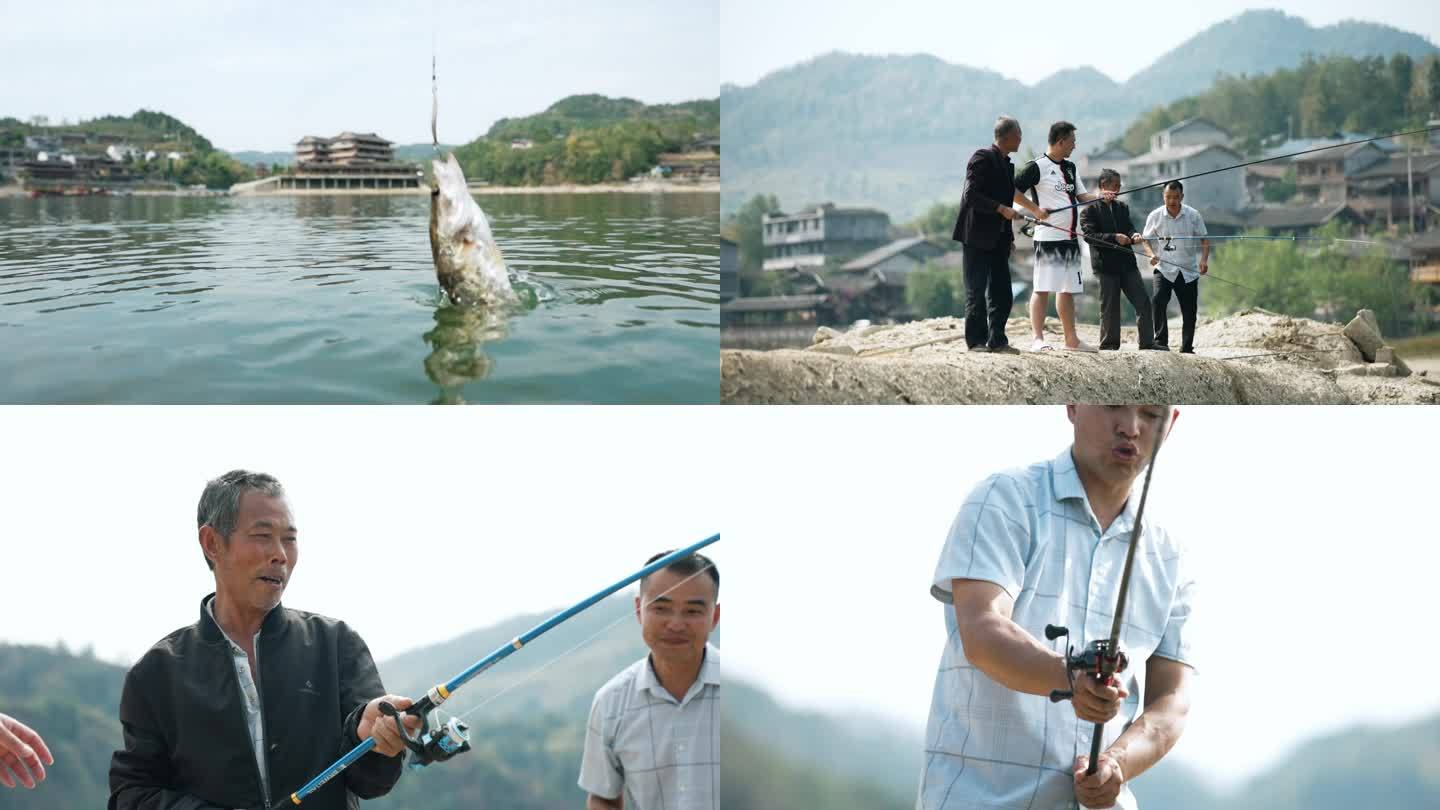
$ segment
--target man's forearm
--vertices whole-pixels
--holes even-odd
[[[1037,218],[1041,216],[1041,209],[1020,192],[1016,192],[1013,198],[1014,204],[1024,208]]]
[[[1051,690],[1068,688],[1063,657],[1042,645],[1009,618],[988,612],[960,623],[960,633],[966,656],[983,673],[1009,689],[1030,694],[1048,695]]]
[[[612,799],[608,799],[597,796],[593,794],[587,794],[586,810],[622,810],[623,806],[623,795]]]
[[[1127,782],[1150,768],[1168,753],[1183,732],[1189,708],[1189,699],[1177,694],[1170,694],[1156,699],[1148,705],[1136,721],[1131,724],[1107,750],[1117,761]]]

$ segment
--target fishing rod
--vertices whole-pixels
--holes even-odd
[[[1171,182],[1188,180],[1222,172],[1273,161],[1296,157],[1311,153],[1411,135],[1424,134],[1440,130],[1440,125],[1422,129],[1396,133],[1314,148],[1268,158],[1264,158],[1162,181],[1117,192],[1120,195],[1161,187]],[[1080,207],[1099,201],[1098,197],[1092,200],[1079,202],[1060,208],[1052,209],[1052,213]]]
[[[418,701],[403,711],[384,701],[380,705],[381,713],[393,718],[414,758],[413,767],[422,767],[433,762],[446,760],[469,749],[468,728],[455,718],[432,732],[429,728],[429,713],[448,699],[456,689],[546,632],[630,584],[693,554],[721,538],[717,533],[688,547],[672,552],[548,619],[494,651],[446,682],[434,686]],[[296,806],[374,747],[375,740],[372,734],[290,796]],[[402,714],[420,717],[422,724],[419,734],[412,737],[399,722]]]
[[[1073,645],[1069,647],[1066,659],[1066,673],[1070,686],[1069,690],[1052,690],[1048,698],[1054,703],[1073,698],[1075,672],[1090,673],[1107,686],[1114,686],[1114,675],[1125,670],[1128,665],[1128,658],[1120,648],[1120,638],[1134,558],[1141,535],[1143,515],[1155,464],[1169,417],[1168,412],[1156,427],[1156,434],[1132,530],[1121,579],[1110,637],[1091,641],[1081,653],[1076,654]],[[1104,723],[1096,722],[1094,727],[1087,775],[1096,773],[1103,739]],[[1068,627],[1048,624],[1045,629],[1046,638],[1051,641],[1069,635]]]
[[[1026,213],[1016,211],[1021,218],[1033,224],[1042,225],[1063,231],[1073,238],[1082,237],[1089,244],[1127,253],[1137,258],[1148,260],[1153,259],[1157,262],[1175,267],[1181,270],[1193,269],[1159,257],[1154,257],[1138,253],[1126,247],[1109,243],[1087,234],[1075,232],[1061,226],[1054,225],[1046,221],[1038,219]],[[1259,295],[1259,291],[1247,286],[1221,277],[1207,271],[1203,276],[1224,283],[1229,284]]]
[[[1213,240],[1271,240],[1296,242],[1301,241],[1321,241],[1373,245],[1377,246],[1384,244],[1376,241],[1310,236],[1262,235],[1208,235],[1206,236],[1154,236],[1148,237],[1142,236],[1140,241],[1190,241]]]

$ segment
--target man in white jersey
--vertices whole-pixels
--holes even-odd
[[[1073,296],[1083,291],[1081,250],[1077,236],[1080,231],[1079,210],[1071,206],[1101,198],[1113,199],[1113,192],[1088,193],[1069,158],[1076,146],[1076,125],[1061,120],[1050,127],[1047,153],[1026,164],[1016,177],[1014,202],[1048,224],[1037,226],[1034,235],[1034,282],[1029,308],[1034,337],[1032,351],[1049,350],[1043,331],[1050,291],[1057,293],[1056,308],[1062,327],[1066,350],[1095,353],[1096,348],[1080,340],[1075,330]]]
[[[1164,757],[1183,733],[1188,713],[1193,661],[1191,619],[1195,585],[1186,549],[1146,511],[1135,539],[1139,492],[1132,486],[1149,461],[1157,437],[1174,425],[1173,408],[1163,405],[1069,405],[1074,441],[1053,459],[992,475],[972,489],[956,516],[929,584],[930,594],[942,603],[947,636],[935,679],[917,810],[1072,810],[1076,807],[1137,809],[1129,784]],[[1047,698],[1053,690],[1072,690],[1064,651],[1047,639],[1047,624],[1068,627],[1076,649],[1110,633],[1128,546],[1137,540],[1120,642],[1131,663],[1110,685],[1089,673],[1073,673],[1073,699],[1059,704]],[[1087,774],[1095,722],[1104,724],[1097,773]]]

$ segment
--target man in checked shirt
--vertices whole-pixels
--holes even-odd
[[[721,617],[718,601],[719,573],[713,562],[699,553],[680,560],[642,579],[635,607],[649,655],[619,673],[596,692],[588,724],[579,784],[587,793],[587,810],[719,810],[719,652],[706,642]],[[651,556],[648,564],[671,552]]]
[[[931,594],[943,602],[948,636],[934,687],[918,810],[969,810],[973,808],[1138,808],[1128,783],[1159,761],[1180,737],[1186,722],[1193,662],[1188,629],[1195,588],[1183,549],[1146,511],[1132,572],[1121,642],[1131,664],[1112,688],[1089,674],[1076,674],[1074,699],[1051,704],[1048,693],[1069,688],[1064,653],[1043,638],[1046,624],[1067,626],[1076,647],[1108,635],[1140,494],[1131,488],[1149,461],[1155,437],[1173,425],[1170,406],[1069,405],[1074,443],[1053,459],[991,476],[970,492],[952,526],[931,583]],[[1094,724],[1105,723],[1098,772],[1086,776]]]

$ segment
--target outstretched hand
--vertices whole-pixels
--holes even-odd
[[[33,788],[46,777],[44,765],[53,765],[54,759],[42,738],[26,725],[4,714],[0,714],[0,785],[12,789],[18,784],[28,788]]]

